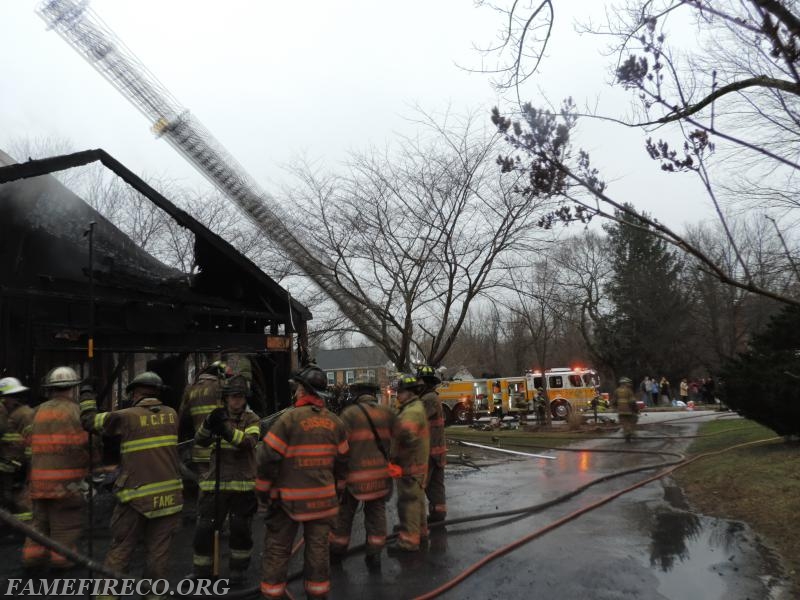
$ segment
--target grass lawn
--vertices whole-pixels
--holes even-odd
[[[800,480],[800,445],[779,442],[739,449],[702,459],[674,473],[674,478],[684,490],[692,506],[704,514],[745,521],[772,546],[778,550],[786,561],[795,589],[800,593]],[[731,422],[720,421],[707,423],[700,427],[698,434],[716,434],[711,436],[695,439],[688,452],[693,455],[718,450],[740,443],[774,437],[774,432],[751,421],[742,420]]]

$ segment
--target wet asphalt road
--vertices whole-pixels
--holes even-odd
[[[691,514],[679,490],[666,478],[625,495],[493,561],[442,597],[477,600],[523,598],[570,600],[664,599],[673,600],[740,600],[790,597],[781,587],[779,559],[759,543],[746,525]],[[609,493],[649,476],[649,471],[602,483],[568,501],[531,516],[489,520],[449,527],[432,535],[429,549],[402,560],[384,555],[382,574],[369,575],[359,554],[348,557],[332,574],[332,600],[409,599],[437,587],[489,553]],[[557,460],[522,458],[469,449],[469,453],[480,469],[451,464],[447,472],[449,518],[484,515],[535,504],[558,496],[599,476],[645,464],[662,462],[658,456],[547,451]],[[646,440],[647,436],[691,435],[702,418],[659,425],[645,423],[669,418],[660,416],[642,418],[643,427],[636,443],[628,446],[620,439],[583,442],[582,447],[627,448],[681,452],[688,446],[688,440],[670,439]],[[178,533],[170,568],[177,579],[190,572],[192,527],[189,521]],[[0,564],[0,577],[20,577],[19,558],[20,539],[4,539],[1,548],[8,560]],[[101,557],[108,543],[108,528],[97,528],[94,554]],[[254,523],[257,550],[261,548],[262,521],[258,516]],[[249,587],[259,581],[259,559],[251,566]],[[289,586],[295,598],[303,598],[301,581]],[[352,541],[362,541],[363,529],[358,518]],[[108,507],[98,510],[98,522],[107,522]],[[397,522],[392,500],[388,523]],[[296,557],[292,571],[300,569],[300,557]],[[457,436],[457,427],[447,431]]]

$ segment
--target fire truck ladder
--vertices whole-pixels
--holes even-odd
[[[312,252],[287,228],[278,203],[255,183],[253,179],[197,118],[190,114],[88,6],[88,0],[46,0],[37,7],[36,13],[151,121],[153,132],[159,137],[163,137],[245,213],[311,279],[330,296],[345,315],[371,340],[385,339],[379,319],[363,309],[363,300],[357,298],[346,288],[357,284],[336,272],[329,259]]]

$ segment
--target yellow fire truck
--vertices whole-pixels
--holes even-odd
[[[556,368],[545,371],[544,376],[539,372],[533,372],[526,374],[527,388],[533,391],[534,398],[538,389],[544,387],[544,379],[546,376],[546,393],[551,412],[554,419],[565,419],[572,410],[584,411],[590,408],[592,400],[600,397],[600,380],[598,374],[592,369],[576,367],[572,368]]]
[[[473,419],[477,407],[485,403],[486,393],[485,394],[486,380],[471,380],[462,380],[444,381],[437,386],[437,392],[442,403],[446,423],[467,424]]]
[[[525,376],[445,381],[436,388],[444,408],[446,423],[466,424],[475,418],[497,413],[500,408],[503,414],[526,414],[532,411],[538,388],[545,387],[542,372],[529,372]],[[572,368],[555,368],[545,372],[547,387],[546,394],[553,419],[565,419],[572,410],[587,410],[592,400],[599,396],[599,377],[593,369],[576,367]]]

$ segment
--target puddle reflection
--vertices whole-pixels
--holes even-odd
[[[699,535],[701,528],[701,521],[696,515],[686,512],[663,511],[656,514],[650,549],[650,560],[651,566],[657,566],[664,572],[671,570],[675,564],[676,559],[684,561],[689,558],[688,543],[695,540]]]

